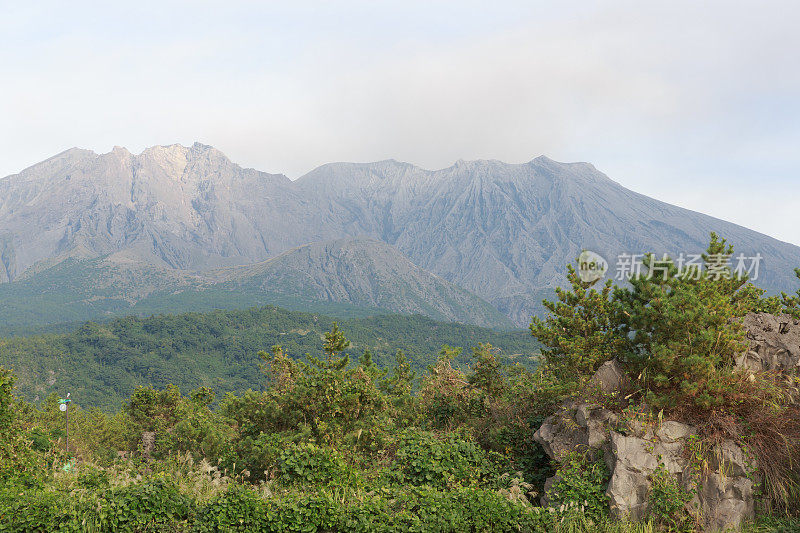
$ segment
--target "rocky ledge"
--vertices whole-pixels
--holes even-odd
[[[653,474],[659,467],[669,473],[692,497],[687,507],[703,528],[711,531],[737,528],[741,522],[754,517],[754,484],[758,481],[757,466],[754,458],[732,440],[724,440],[703,456],[701,462],[696,460],[696,430],[692,426],[671,420],[651,420],[644,412],[620,415],[590,401],[572,400],[561,405],[557,412],[546,419],[534,435],[549,457],[557,462],[573,451],[602,455],[611,475],[606,492],[613,517],[639,520],[647,516]],[[752,371],[795,372],[800,366],[800,322],[787,315],[753,314],[744,318],[748,348],[737,360],[737,365]],[[592,381],[605,395],[624,388],[625,372],[616,361],[608,361],[598,370]],[[557,479],[552,477],[545,485],[546,492]]]
[[[636,417],[625,420],[603,408],[580,400],[563,405],[559,412],[546,419],[534,436],[553,460],[558,461],[569,452],[575,451],[602,454],[611,475],[606,492],[613,517],[640,520],[647,515],[652,476],[659,466],[675,478],[676,482],[693,495],[689,508],[699,519],[705,530],[715,530],[737,527],[742,520],[752,518],[754,514],[753,488],[756,470],[756,462],[732,441],[726,440],[716,447],[704,469],[690,461],[695,429],[691,426],[674,421],[649,424]],[[546,481],[546,490],[556,481],[555,477]]]

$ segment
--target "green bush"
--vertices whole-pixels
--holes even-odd
[[[10,371],[0,366],[0,488],[4,485],[19,485],[23,487],[34,487],[40,485],[47,475],[49,465],[52,461],[53,455],[38,432],[33,433],[26,428],[17,416],[18,404],[13,394],[14,378]],[[39,448],[45,447],[44,454]]]
[[[187,523],[193,507],[192,498],[181,493],[174,483],[163,478],[156,478],[140,483],[133,484],[110,490],[99,490],[95,492],[59,490],[29,490],[24,492],[7,490],[0,493],[0,531],[29,532],[74,531],[102,531],[129,532],[149,530],[163,530]]]
[[[352,471],[338,451],[332,448],[322,447],[312,443],[290,444],[281,454],[279,461],[281,479],[291,482],[318,483],[328,484],[347,481]]]
[[[655,471],[650,476],[651,487],[648,497],[649,507],[648,512],[655,522],[663,525],[673,530],[685,529],[690,519],[686,506],[693,496],[681,487],[675,476],[667,471],[663,464],[659,464]]]
[[[534,316],[530,326],[531,334],[544,344],[542,352],[549,373],[565,384],[577,385],[591,375],[603,362],[615,358],[625,351],[627,344],[625,337],[619,333],[618,304],[613,297],[613,281],[608,279],[599,291],[593,288],[594,282],[583,282],[572,265],[567,265],[567,278],[571,286],[571,290],[556,288],[557,302],[544,300],[543,304],[549,313],[544,320]]]
[[[33,489],[22,491],[12,488],[0,490],[0,531],[19,532],[44,532],[67,531],[75,524],[75,531],[79,530],[75,521],[76,511],[75,507],[82,503],[75,500],[70,501],[58,492]]]
[[[359,532],[416,532],[509,531],[550,531],[549,526],[557,519],[549,513],[538,512],[529,507],[511,502],[494,491],[470,487],[459,487],[444,491],[432,487],[396,488],[377,494],[361,495],[348,501],[342,501],[324,492],[308,495],[290,495],[285,497],[264,499],[252,488],[232,485],[224,494],[210,502],[197,512],[194,529],[201,532],[222,531],[336,531]]]
[[[227,491],[211,501],[197,512],[194,529],[199,532],[231,532],[269,531],[269,521],[268,508],[264,499],[251,487],[237,484],[231,484]]]
[[[254,482],[263,481],[272,478],[277,473],[281,455],[287,448],[288,444],[287,439],[276,433],[262,433],[256,436],[245,435],[234,442],[223,455],[220,461],[220,465],[229,472],[236,474],[247,472],[247,480]]]
[[[561,458],[559,467],[556,472],[557,480],[546,494],[551,506],[572,506],[580,509],[587,517],[598,522],[607,516],[609,510],[608,499],[605,493],[610,477],[607,467],[602,457],[595,457],[574,452]]]
[[[748,280],[736,278],[724,260],[733,254],[733,247],[712,233],[711,243],[703,256],[705,269],[681,273],[671,261],[658,263],[653,256],[644,257],[644,264],[650,275],[631,278],[631,287],[615,290],[615,298],[619,303],[621,328],[632,341],[626,357],[634,375],[639,376],[640,384],[646,392],[646,399],[655,409],[694,406],[705,409],[727,405],[729,386],[727,378],[736,356],[743,351],[744,330],[737,318],[749,311],[752,305],[749,293],[740,292]]]
[[[187,520],[194,504],[190,497],[181,493],[173,482],[161,477],[142,483],[131,485],[112,491],[109,496],[109,507],[105,514],[102,509],[97,513],[103,528],[113,531],[140,531],[144,529],[157,529]]]
[[[93,467],[89,465],[80,469],[77,474],[77,484],[79,487],[91,490],[95,489],[104,489],[110,487],[110,482],[108,474],[105,470]]]
[[[457,483],[494,483],[499,477],[501,470],[498,464],[498,454],[487,452],[481,448],[465,434],[439,434],[409,428],[400,435],[395,461],[403,482],[418,485],[448,486]]]

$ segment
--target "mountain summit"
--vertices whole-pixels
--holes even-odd
[[[542,298],[563,281],[564,266],[586,248],[606,257],[613,271],[619,253],[699,253],[705,248],[710,230],[718,232],[747,254],[764,256],[758,283],[771,290],[789,290],[795,282],[791,269],[800,265],[800,248],[730,223],[655,200],[621,187],[588,163],[559,163],[543,156],[521,165],[491,160],[461,161],[448,168],[432,171],[393,160],[362,164],[334,163],[324,165],[293,182],[284,176],[239,167],[214,148],[196,143],[192,146],[155,146],[135,155],[120,147],[104,155],[74,148],[0,181],[0,281],[14,281],[30,268],[76,250],[99,256],[122,251],[162,268],[183,271],[202,271],[266,261],[300,245],[365,236],[394,246],[414,264],[485,299],[520,326],[526,324]]]

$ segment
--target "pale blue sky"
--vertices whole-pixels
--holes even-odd
[[[563,161],[590,161],[615,180],[638,192],[735,222],[800,245],[800,4],[792,1],[656,2],[627,1],[543,2],[278,2],[39,2],[33,5],[0,1],[0,176],[8,175],[74,145],[104,153],[119,144],[137,152],[149,145],[198,141],[218,147],[238,163],[296,178],[323,162],[400,159],[429,168],[447,167],[458,159],[492,158],[521,163],[542,154]]]

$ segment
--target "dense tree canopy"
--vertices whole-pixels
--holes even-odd
[[[158,315],[147,318],[127,317],[104,323],[86,323],[70,333],[0,339],[0,364],[15,370],[18,394],[29,400],[42,399],[53,391],[70,391],[76,403],[108,409],[118,408],[137,386],[146,385],[162,388],[171,383],[186,391],[203,386],[210,387],[220,399],[225,393],[264,389],[264,382],[258,368],[258,353],[278,344],[295,359],[308,354],[322,358],[325,353],[321,341],[334,320],[326,316],[284,310],[276,307],[264,307],[241,311],[220,311],[174,315]],[[340,321],[352,344],[344,350],[353,357],[368,349],[372,360],[379,368],[392,368],[397,350],[405,352],[412,369],[419,371],[435,361],[440,346],[445,343],[466,347],[488,341],[501,349],[500,358],[505,362],[515,361],[530,367],[539,344],[523,331],[503,332],[471,326],[438,322],[419,316],[387,315]],[[465,357],[458,364],[466,364]]]

